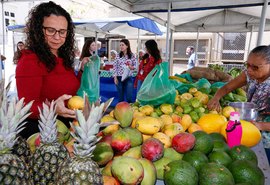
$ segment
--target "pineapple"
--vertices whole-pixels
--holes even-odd
[[[56,184],[55,179],[55,175],[60,165],[65,159],[70,158],[67,151],[63,144],[59,143],[57,140],[57,131],[56,116],[57,118],[56,109],[56,104],[52,101],[50,105],[43,103],[43,110],[39,109],[40,115],[39,125],[41,144],[35,151],[32,158],[31,163],[32,166],[34,183],[37,184]]]
[[[31,153],[30,148],[27,142],[23,137],[19,136],[18,136],[16,141],[13,147],[12,152],[13,153],[15,154],[26,162],[26,164],[29,164],[31,157]]]
[[[91,107],[87,97],[85,95],[85,104],[83,112],[76,110],[76,116],[79,124],[74,126],[71,122],[71,126],[75,132],[70,132],[75,139],[74,146],[74,157],[71,158],[63,163],[58,173],[57,178],[59,185],[66,184],[70,184],[79,185],[83,184],[92,185],[92,184],[99,185],[103,184],[102,176],[98,164],[91,159],[93,150],[95,149],[95,146],[99,139],[96,135],[99,131],[101,125],[98,123],[112,100],[111,98],[108,105],[107,101],[105,104],[103,103],[99,106],[92,105]]]
[[[16,154],[12,153],[12,149],[17,140],[17,135],[23,128],[25,124],[24,120],[30,115],[29,111],[31,107],[33,102],[31,102],[24,106],[24,98],[17,102],[15,99],[8,103],[7,100],[6,93],[1,91],[2,95],[1,102],[2,100],[0,111],[0,184],[13,184],[24,185],[33,184],[30,176],[30,172],[28,166],[23,160],[19,158]]]

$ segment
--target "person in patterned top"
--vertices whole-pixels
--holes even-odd
[[[240,87],[247,86],[247,98],[248,102],[252,102],[258,106],[259,114],[257,121],[253,123],[260,129],[263,130],[262,133],[264,148],[266,149],[266,153],[269,161],[270,161],[270,123],[261,122],[268,116],[270,116],[270,46],[258,46],[252,50],[248,57],[246,64],[246,69],[237,77],[229,82],[224,86],[217,91],[213,98],[209,102],[207,107],[211,110],[215,110],[220,111],[221,107],[220,106],[219,101],[223,96],[236,89]]]
[[[136,69],[137,61],[136,56],[131,51],[130,44],[129,40],[123,38],[120,42],[120,52],[115,61],[113,67],[113,72],[114,82],[116,86],[118,93],[118,100],[119,102],[124,101],[126,101],[130,103],[132,102],[133,88],[133,80],[131,76],[134,69]]]

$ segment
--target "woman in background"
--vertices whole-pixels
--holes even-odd
[[[21,41],[20,40],[17,44],[17,49],[14,54],[13,61],[14,64],[17,64],[19,59],[21,56],[21,52],[24,48],[25,50],[25,44]]]
[[[130,44],[129,40],[123,38],[120,42],[120,51],[119,55],[115,61],[113,66],[113,70],[114,82],[117,88],[118,94],[118,100],[119,102],[124,101],[126,96],[126,101],[130,103],[132,102],[133,86],[133,81],[131,76],[132,74],[132,69],[133,71],[136,67],[137,62],[136,57],[131,51]],[[127,70],[131,70],[130,71],[127,75],[127,79],[124,75],[126,74],[124,74]]]
[[[80,55],[80,60],[82,63],[83,64],[87,63],[89,59],[89,57],[94,55],[97,49],[97,47],[96,43],[93,39],[90,39],[86,40],[82,49],[81,56]],[[83,71],[83,66],[82,69]]]
[[[154,41],[156,40],[147,40],[145,44],[146,54],[143,56],[138,69],[138,73],[135,80],[134,86],[137,87],[137,92],[138,92],[143,82],[146,77],[150,72],[156,65],[161,63],[162,61],[159,49],[157,43]]]

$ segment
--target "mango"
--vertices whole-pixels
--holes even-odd
[[[117,124],[113,124],[115,125],[110,125],[104,128],[102,131],[103,134],[106,135],[112,134],[118,130],[119,130],[119,127],[121,127]]]
[[[140,159],[142,157],[141,154],[141,146],[137,146],[132,148],[131,148],[124,153],[123,154],[122,156],[132,157],[136,159]]]
[[[170,137],[165,134],[161,132],[156,132],[158,133],[155,133],[152,137],[157,139],[163,143],[164,144],[164,148],[169,148],[171,145],[171,141]]]
[[[120,185],[119,181],[117,181],[114,177],[105,175],[102,176],[103,180],[103,185]]]
[[[127,133],[122,130],[119,130],[115,132],[112,136],[111,145],[114,150],[120,153],[122,153],[126,151],[131,147],[131,143]]]
[[[192,119],[190,115],[188,114],[184,114],[182,118],[180,123],[182,126],[185,132],[187,130],[192,123]]]
[[[126,127],[130,126],[133,118],[133,110],[129,103],[127,102],[119,102],[115,107],[114,112],[114,116],[116,120],[120,122],[120,126],[122,127]]]
[[[161,126],[161,125],[160,121],[156,118],[148,116],[145,117],[137,120],[136,125],[135,127],[142,133],[144,134],[151,135],[156,133],[160,130]]]
[[[101,171],[102,175],[111,176],[112,176],[111,169],[112,164],[112,160],[108,162],[105,167],[103,167]]]
[[[152,135],[150,135],[142,134],[143,138],[143,142],[152,137]]]
[[[133,147],[138,146],[142,144],[143,140],[141,132],[140,132],[136,129],[135,128],[127,127],[128,128],[124,128],[123,131],[126,132],[129,138],[131,143],[131,147]]]
[[[111,169],[113,176],[117,178],[120,182],[122,184],[138,184],[142,181],[144,172],[143,166],[141,164],[137,159],[130,157],[122,156],[118,156],[120,157],[115,158],[112,163]]]
[[[164,126],[163,130],[161,131],[170,137],[171,140],[175,135],[176,135],[182,132],[184,132],[184,130],[182,126],[178,123],[174,123],[169,125]]]
[[[175,150],[172,148],[165,148],[163,157],[171,159],[172,161],[177,160],[181,160],[183,158],[184,154],[179,153]]]
[[[92,154],[93,156],[91,157],[94,161],[98,163],[99,166],[102,166],[106,164],[113,158],[114,154],[114,153],[111,146],[109,146],[111,145],[105,142],[100,142],[102,143],[97,143],[95,149],[94,149]]]
[[[68,99],[67,106],[69,109],[76,110],[82,110],[84,106],[84,99],[82,97],[78,96],[72,96],[69,100]]]
[[[141,180],[141,185],[155,185],[157,177],[156,172],[156,171],[155,167],[152,162],[146,159],[142,158],[140,159],[139,160],[139,161],[143,167],[144,171],[144,176],[142,182]]]
[[[168,164],[173,161],[173,160],[166,157],[164,157],[154,162],[154,165],[156,169],[157,175],[157,179],[163,180],[164,178],[164,170],[167,165]]]
[[[141,107],[139,107],[139,111],[143,113],[147,116],[150,116],[153,111],[154,113],[154,108],[150,105],[145,105]]]
[[[162,121],[164,126],[167,125],[169,125],[173,123],[173,120],[171,116],[169,115],[163,114],[165,115],[162,115],[160,116],[161,120]]]

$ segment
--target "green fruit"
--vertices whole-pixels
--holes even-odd
[[[142,157],[141,154],[141,146],[137,146],[132,148],[131,148],[124,153],[123,152],[123,156],[133,157],[134,158],[138,159]]]
[[[199,119],[200,118],[198,113],[196,111],[192,111],[188,114],[191,116],[193,122],[196,123],[197,123],[197,122]]]
[[[255,152],[246,146],[242,145],[238,145],[240,146],[236,146],[230,149],[229,152],[228,152],[233,161],[238,160],[246,160],[251,161],[255,164],[257,165],[258,164],[258,160],[256,155]]]
[[[184,112],[183,110],[183,113],[186,114],[190,113],[193,109],[191,106],[187,105],[186,104],[183,108]]]
[[[209,134],[213,140],[214,141],[218,140],[221,141],[225,142],[226,141],[224,136],[221,134],[217,132],[214,132]]]
[[[119,102],[115,107],[114,112],[114,116],[116,119],[116,120],[120,122],[120,126],[122,127],[126,127],[130,126],[131,123],[133,118],[133,110],[129,103],[125,102]]]
[[[236,183],[248,183],[252,185],[264,185],[265,178],[263,173],[261,169],[254,164],[255,163],[248,160],[235,160],[229,167],[229,168],[231,172],[234,177]]]
[[[193,132],[194,137],[195,135],[196,141],[195,145],[193,149],[195,151],[200,151],[204,153],[204,154],[208,154],[209,153],[213,150],[213,145],[214,147],[213,141],[210,135],[203,131],[195,131],[197,132]]]
[[[223,141],[217,140],[215,141],[214,142],[214,146],[213,151],[221,151],[228,152],[230,149],[228,145]]]
[[[198,184],[198,180],[199,178],[196,169],[187,162],[186,161],[178,160],[179,161],[175,161],[171,162],[166,166],[164,174],[164,181],[166,185],[196,185]]]
[[[216,151],[211,153],[210,153],[208,157],[209,158],[209,162],[213,162],[216,163],[221,164],[227,167],[228,166],[232,163],[232,159],[231,158],[226,152],[222,151]]]
[[[101,142],[101,143],[96,144],[96,148],[94,149],[92,155],[93,153],[92,159],[96,162],[101,166],[106,164],[113,158],[114,154],[114,153],[110,145],[111,144],[109,144],[105,142]]]
[[[200,100],[196,98],[193,98],[189,101],[191,101],[191,104],[193,108],[196,108],[201,107],[202,104],[201,104]]]
[[[131,157],[120,156],[120,157],[115,158],[112,163],[111,169],[113,176],[117,178],[121,183],[122,184],[138,184],[142,181],[143,177],[143,173],[144,171],[143,167],[139,161],[138,160]]]
[[[143,141],[143,138],[141,132],[134,128],[128,127],[126,128],[124,128],[123,131],[126,132],[129,138],[131,143],[131,147],[133,147],[141,145]]]
[[[158,107],[154,109],[154,113],[155,111],[159,117],[160,116],[164,113],[160,110],[160,107]]]
[[[146,159],[142,158],[140,159],[139,160],[139,161],[143,167],[144,171],[144,176],[142,182],[139,184],[144,185],[155,185],[157,177],[156,172],[155,166],[154,166],[152,162]]]
[[[214,163],[209,163],[204,165],[203,165],[199,173],[199,178],[200,176],[199,183],[201,185],[234,185],[234,178],[230,171],[224,166],[220,164]]]
[[[163,180],[164,178],[164,172],[165,168],[167,165],[168,164],[174,160],[164,157],[158,160],[153,163],[156,169],[157,177],[158,179]]]
[[[206,155],[203,153],[199,151],[190,151],[186,153],[185,152],[183,159],[181,159],[187,162],[193,166],[197,171],[198,173],[199,171],[204,164],[208,163],[208,159]]]
[[[166,148],[164,149],[164,153],[163,157],[168,158],[172,160],[180,160],[182,159],[184,155],[180,153],[179,153],[172,148]]]

